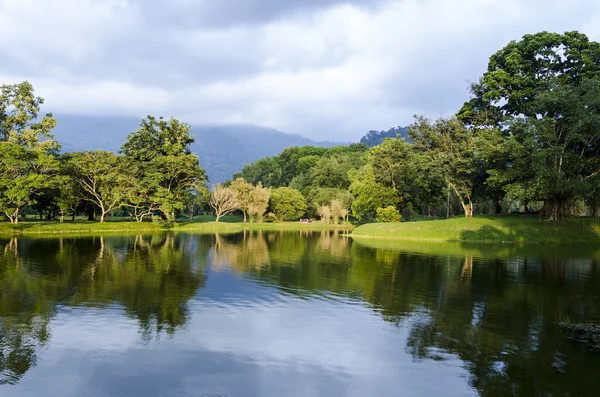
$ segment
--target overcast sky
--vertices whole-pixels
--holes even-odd
[[[408,124],[416,113],[432,117],[452,115],[468,96],[468,82],[476,80],[485,70],[489,56],[511,40],[543,30],[558,31],[578,30],[600,41],[600,0],[241,0],[0,0],[0,84],[29,80],[46,100],[45,110],[56,113],[148,115],[174,116],[191,123],[250,123],[270,127],[316,139],[355,140],[369,130]]]

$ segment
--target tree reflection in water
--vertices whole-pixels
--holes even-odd
[[[163,331],[172,336],[178,328],[184,327],[189,314],[187,303],[205,283],[205,273],[193,262],[201,250],[209,248],[196,244],[196,249],[192,250],[194,239],[190,236],[165,234],[156,236],[136,236],[120,238],[108,237],[44,239],[11,239],[2,243],[0,258],[0,383],[15,383],[36,363],[36,352],[49,338],[48,325],[58,305],[105,307],[109,305],[119,305],[130,316],[139,321],[141,338],[147,339],[160,335]]]
[[[314,296],[358,302],[369,307],[389,323],[410,332],[405,347],[415,360],[442,360],[458,357],[469,371],[471,385],[485,396],[568,394],[586,394],[600,369],[598,355],[587,351],[564,335],[556,325],[560,322],[600,322],[600,277],[597,252],[569,253],[520,252],[518,248],[496,247],[480,248],[455,245],[391,244],[374,241],[355,242],[340,232],[282,232],[248,231],[242,234],[209,236],[203,235],[167,234],[147,236],[44,239],[8,239],[0,242],[0,383],[15,383],[36,361],[36,353],[50,338],[49,325],[59,305],[106,307],[116,305],[139,323],[141,338],[146,340],[165,334],[171,336],[184,327],[191,315],[189,302],[207,282],[205,265],[218,272],[231,272],[251,282],[260,281],[262,285],[278,288],[281,292],[310,299]]]

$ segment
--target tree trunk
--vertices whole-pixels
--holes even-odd
[[[61,210],[60,217],[60,223],[63,223],[64,219],[64,211]]]
[[[95,207],[94,205],[90,205],[88,208],[88,221],[94,221],[96,216],[95,211]]]
[[[473,214],[473,204],[470,195],[465,194],[466,197],[465,197],[463,197],[458,189],[454,184],[447,182],[449,186],[453,189],[456,195],[459,200],[464,211],[466,219],[467,218],[472,218]],[[468,203],[465,202],[465,198],[466,198],[466,200]]]
[[[218,223],[221,216],[221,213],[219,212],[216,213],[216,218],[215,222]]]
[[[243,218],[243,223],[246,223],[247,221],[247,214],[246,210],[243,210],[244,220]]]
[[[497,199],[494,200],[495,214],[501,214],[502,212],[501,200]]]
[[[548,220],[552,221],[561,220],[564,216],[564,203],[560,200],[556,199],[552,199],[544,203],[544,210],[546,217],[547,215]]]
[[[19,208],[16,208],[12,216],[9,216],[9,218],[11,222],[11,224],[15,224],[14,225],[18,224],[19,218]]]

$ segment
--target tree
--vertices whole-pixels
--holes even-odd
[[[330,206],[324,205],[319,208],[319,215],[321,218],[321,220],[328,224],[329,223],[332,216],[332,211]]]
[[[423,117],[416,117],[416,122],[409,127],[409,133],[416,147],[424,153],[428,161],[442,176],[447,185],[451,187],[459,200],[464,211],[465,217],[470,218],[473,214],[473,191],[474,181],[477,174],[477,164],[475,156],[476,150],[476,140],[473,132],[466,128],[461,121],[454,117],[447,119],[442,118],[432,121]]]
[[[377,221],[380,222],[390,223],[393,222],[401,222],[401,217],[399,211],[393,206],[389,206],[384,208],[377,208]]]
[[[86,151],[88,152],[74,153],[67,155],[67,166],[69,169],[69,173],[79,185],[83,199],[97,206],[100,210],[100,223],[105,222],[106,215],[114,209],[123,205],[126,199],[127,187],[123,169],[123,158],[109,152],[103,151]]]
[[[35,96],[33,87],[29,82],[25,82],[13,85],[4,85],[0,86],[0,142],[9,142],[28,149],[37,149],[43,152],[47,153],[51,152],[55,153],[59,148],[57,142],[53,140],[52,130],[56,125],[56,121],[50,112],[39,119],[40,106],[44,103],[43,98]]]
[[[60,221],[62,224],[66,212],[70,211],[72,215],[72,220],[75,221],[76,219],[77,208],[81,200],[81,192],[78,183],[69,175],[63,175],[60,179],[55,200],[60,212]]]
[[[60,166],[54,155],[46,153],[38,149],[29,149],[11,142],[0,142],[0,210],[12,223],[17,225],[22,208],[35,202],[34,195],[44,189],[55,185]]]
[[[161,211],[165,219],[174,220],[176,211],[185,209],[185,205],[191,198],[192,192],[206,181],[205,171],[200,167],[197,156],[191,153],[189,145],[195,141],[191,136],[191,127],[172,118],[168,121],[148,115],[141,123],[140,128],[128,136],[127,141],[122,147],[121,151],[129,163],[129,174],[136,182],[136,189],[149,198],[141,211],[147,214],[155,208]],[[130,207],[138,207],[141,203],[137,202],[130,202]]]
[[[333,199],[335,200],[332,200],[330,205],[332,218],[335,224],[338,224],[339,220],[339,218],[345,219],[346,213],[347,215],[347,210],[341,200],[337,199]]]
[[[276,189],[272,190],[270,198],[270,206],[273,212],[280,221],[296,219],[303,215],[307,208],[305,200],[301,193],[296,189],[285,187],[281,187]]]
[[[573,200],[583,190],[581,186],[600,172],[600,99],[600,43],[591,41],[584,35],[577,32],[568,32],[564,34],[542,32],[532,35],[526,35],[519,41],[512,41],[490,58],[487,71],[471,88],[472,97],[459,112],[459,118],[481,132],[487,130],[488,140],[496,145],[483,145],[481,153],[498,151],[506,155],[506,162],[490,171],[490,181],[519,196],[523,201],[540,200],[544,202],[544,210],[549,219],[558,219],[564,216],[568,202]]]
[[[226,187],[220,184],[216,184],[213,188],[211,192],[211,196],[209,204],[213,208],[215,212],[216,218],[215,222],[219,222],[220,218],[225,215],[238,209],[239,205],[237,199],[237,194],[232,188]]]
[[[352,212],[354,216],[360,220],[370,220],[375,218],[377,208],[384,207],[391,205],[394,206],[398,204],[400,200],[396,191],[377,182],[372,166],[366,165],[357,170],[350,171],[349,176],[351,181],[350,190],[355,198],[352,204]]]
[[[252,203],[252,194],[254,190],[252,185],[248,183],[242,178],[237,178],[231,183],[230,187],[236,192],[239,209],[242,210],[244,218],[244,223],[246,223],[248,210]]]
[[[393,127],[386,131],[380,131],[370,130],[366,135],[361,138],[360,142],[369,146],[370,147],[374,147],[381,144],[385,139],[390,138],[408,138],[408,131],[407,127]]]
[[[44,189],[53,186],[56,181],[55,177],[58,173],[58,163],[55,156],[60,146],[53,139],[51,131],[57,123],[50,113],[38,118],[40,107],[43,103],[43,99],[35,96],[32,85],[28,82],[18,84],[0,86],[0,209],[9,219],[11,223],[18,223],[20,213],[23,207],[35,203],[34,195]]]
[[[266,188],[263,188],[261,183],[259,182],[253,189],[250,196],[250,203],[248,207],[248,214],[251,218],[256,218],[257,222],[262,222],[262,218],[267,209],[269,204],[270,194],[270,190]]]

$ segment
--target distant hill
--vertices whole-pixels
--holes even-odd
[[[402,138],[406,139],[407,142],[412,142],[408,135],[408,127],[393,127],[386,131],[382,130],[382,131],[371,130],[362,138],[361,138],[360,142],[366,144],[370,147],[376,146],[382,143],[384,139],[389,138],[396,138],[398,135]]]
[[[310,145],[322,147],[330,147],[339,144],[326,141],[318,142],[293,134],[289,134],[273,129],[251,125],[234,125],[202,126],[192,125],[192,131],[195,141],[191,146],[192,151],[199,156],[201,165],[206,170],[211,183],[221,182],[229,178],[246,164],[268,156],[273,156],[281,152],[285,147]],[[62,144],[63,151],[104,150],[118,152],[121,146],[125,142],[127,135],[136,130],[139,126],[141,119],[136,117],[118,116],[107,117],[71,115],[55,115],[58,125],[54,131],[55,138]]]

